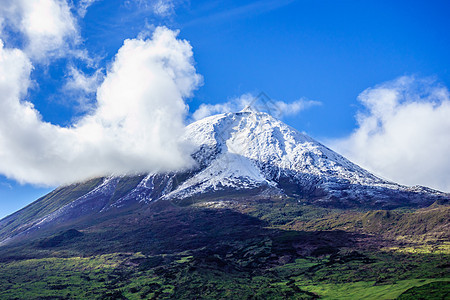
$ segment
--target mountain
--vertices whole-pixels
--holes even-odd
[[[117,210],[131,210],[142,205],[159,200],[185,205],[196,202],[221,199],[224,206],[227,201],[243,198],[292,198],[302,203],[318,205],[324,207],[347,208],[355,207],[390,208],[405,206],[425,207],[436,201],[448,201],[450,195],[419,186],[407,187],[383,180],[358,166],[313,139],[265,113],[248,110],[235,113],[220,114],[206,118],[188,125],[183,138],[191,147],[195,164],[189,169],[171,173],[155,173],[131,176],[115,176],[93,179],[86,182],[59,188],[48,195],[0,221],[0,243],[6,244],[11,238],[25,236],[33,232],[82,219],[94,214],[100,215]]]
[[[313,139],[265,113],[249,111],[240,112],[212,116],[196,122],[187,127],[186,140],[191,142],[196,150],[193,155],[199,166],[191,177],[185,180],[169,193],[164,195],[163,199],[178,198],[186,198],[201,194],[215,193],[230,190],[258,190],[258,196],[267,195],[287,196],[309,200],[321,205],[328,205],[349,207],[357,205],[390,206],[399,206],[409,202],[421,205],[429,205],[440,196],[449,196],[420,186],[410,188],[383,180],[356,165]]]
[[[407,187],[384,180],[363,169],[309,137],[264,113],[248,111],[213,116],[190,124],[183,137],[195,163],[189,168],[175,172],[102,177],[60,187],[22,209],[0,221],[0,299],[319,299],[447,299],[450,292],[449,246],[449,195],[423,187]]]

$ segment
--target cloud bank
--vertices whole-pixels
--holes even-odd
[[[348,137],[333,142],[333,147],[345,156],[364,167],[388,179],[407,185],[424,185],[441,190],[450,192],[450,95],[449,90],[430,79],[420,79],[406,76],[368,89],[361,93],[358,98],[367,111],[357,114],[358,128]]]
[[[321,103],[317,101],[302,99],[289,103],[281,101],[274,101],[270,99],[265,95],[256,96],[250,93],[247,93],[223,103],[215,104],[201,104],[197,110],[192,115],[193,120],[199,120],[214,114],[233,112],[237,112],[245,108],[250,105],[252,109],[269,113],[275,117],[280,118],[286,116],[295,115],[311,106],[320,105]]]
[[[186,41],[177,39],[177,33],[164,27],[157,27],[151,39],[127,39],[119,50],[104,80],[97,90],[97,102],[93,112],[85,116],[70,127],[62,127],[45,122],[32,104],[24,99],[30,84],[30,74],[33,67],[30,58],[24,50],[6,48],[1,42],[0,54],[0,173],[21,182],[50,185],[68,183],[99,175],[173,170],[189,166],[191,161],[185,146],[179,143],[179,137],[183,133],[186,108],[184,98],[189,97],[202,81],[193,65],[193,54],[190,44]]]

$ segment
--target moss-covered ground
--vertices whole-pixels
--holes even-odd
[[[243,299],[314,299],[318,298],[329,299],[395,299],[403,294],[413,294],[412,288],[427,287],[449,292],[450,276],[442,266],[442,258],[412,254],[396,254],[392,256],[387,253],[374,253],[368,254],[350,252],[318,257],[305,257],[280,266],[250,270],[240,267],[241,262],[214,254],[208,256],[204,253],[182,253],[169,255],[147,256],[140,253],[117,253],[86,257],[54,258],[31,259],[6,263],[0,265],[0,299],[73,299],[96,299],[199,298],[222,299],[226,298]],[[439,283],[438,288],[430,283]],[[415,299],[403,297],[399,299]]]

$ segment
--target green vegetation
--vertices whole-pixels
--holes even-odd
[[[367,281],[362,281],[344,284],[325,284],[306,286],[305,289],[321,295],[323,299],[346,299],[350,300],[357,299],[407,299],[407,298],[398,298],[405,290],[414,287],[429,283],[433,283],[436,279],[417,279],[415,280],[405,280],[399,281],[394,284],[376,285],[375,282]],[[434,299],[423,293],[423,298],[408,298],[410,299]],[[436,299],[446,299],[444,298],[433,298]]]
[[[19,243],[0,248],[0,299],[319,299],[448,299],[450,255],[447,227],[450,206],[436,205],[423,209],[401,209],[389,211],[346,210],[314,207],[292,199],[229,201],[223,199],[219,202],[208,199],[208,201],[196,201],[190,206],[179,206],[167,201],[159,201],[135,210],[113,210],[94,219],[83,220]],[[121,182],[119,192],[130,189],[138,179]]]
[[[426,299],[435,300],[446,299],[450,298],[450,281],[437,281],[419,286],[412,287],[403,293],[397,298],[400,300],[405,300]]]
[[[428,257],[397,255],[393,258],[385,253],[372,253],[369,258],[365,254],[351,252],[319,257],[308,257],[295,260],[294,262],[268,268],[262,264],[248,269],[242,266],[242,262],[233,258],[199,251],[194,253],[180,253],[168,255],[148,256],[138,253],[117,253],[86,257],[55,258],[35,259],[11,262],[0,265],[0,299],[40,299],[47,297],[55,298],[104,299],[110,298],[127,299],[168,298],[178,299],[183,298],[287,299],[316,299],[320,297],[324,299],[394,299],[401,295],[401,299],[418,299],[409,297],[423,294],[423,299],[446,299],[437,296],[448,292],[450,278],[434,278],[442,275],[443,270],[439,268],[440,260],[435,257]],[[432,290],[434,298],[427,298],[427,292]],[[254,252],[261,253],[266,250],[252,248]]]
[[[283,201],[265,201],[256,202],[252,205],[235,204],[235,209],[268,222],[272,226],[292,230],[311,231],[340,230],[370,234],[380,234],[387,239],[401,239],[412,242],[419,243],[430,241],[443,241],[448,239],[448,222],[450,218],[450,205],[439,205],[435,203],[429,207],[421,209],[372,210],[360,210],[354,209],[348,210],[324,208],[308,205],[303,205],[295,200],[285,200]]]

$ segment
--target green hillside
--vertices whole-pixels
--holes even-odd
[[[413,299],[414,295],[421,295],[422,299],[445,299],[450,279],[450,247],[448,236],[449,205],[436,205],[422,209],[400,209],[388,211],[348,210],[322,208],[308,205],[293,199],[241,199],[231,200],[198,200],[183,206],[167,201],[159,201],[130,210],[116,210],[95,218],[88,218],[17,244],[0,247],[0,299],[11,299],[238,299],[397,299]],[[121,189],[128,189],[135,184],[123,182]]]

